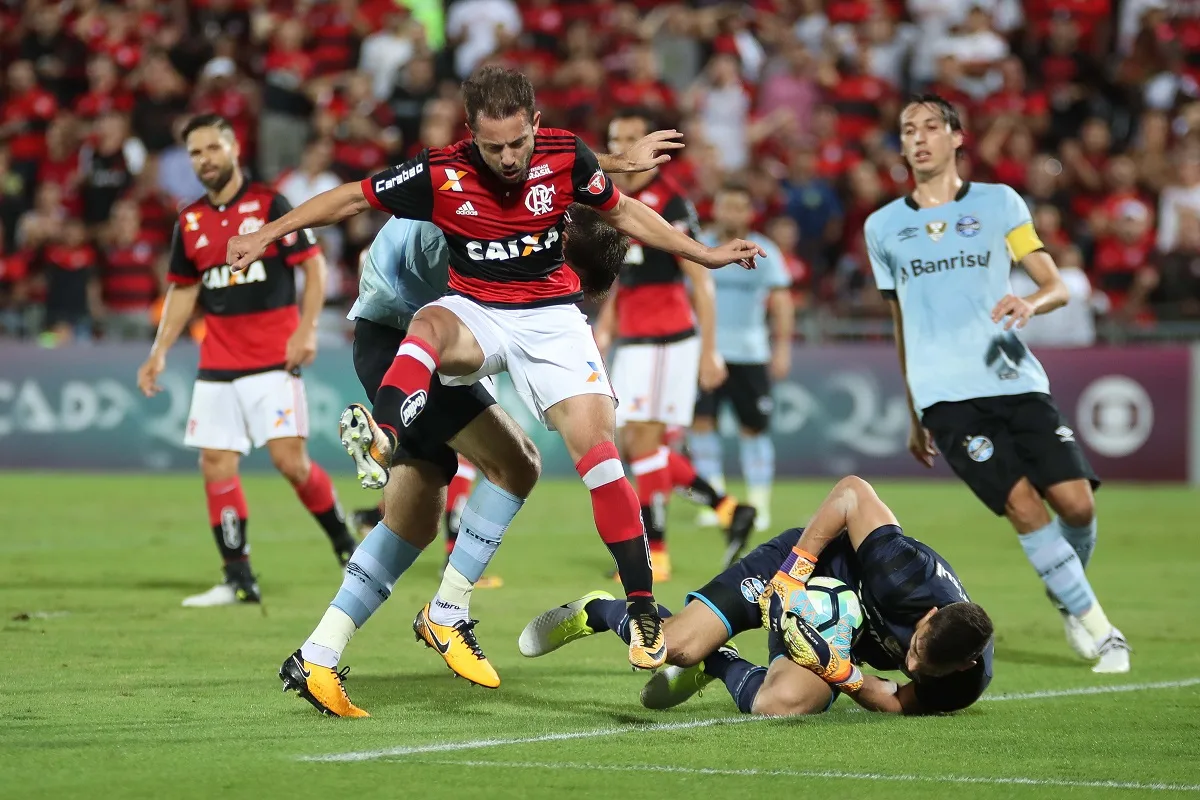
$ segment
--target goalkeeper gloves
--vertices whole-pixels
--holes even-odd
[[[793,548],[758,600],[762,617],[763,626],[769,630],[781,631],[783,613],[790,611],[797,613],[805,620],[816,623],[816,611],[807,595],[806,584],[815,569],[817,558],[797,546]]]
[[[844,692],[853,695],[863,687],[863,676],[858,666],[851,662],[850,655],[852,631],[846,623],[840,621],[835,628],[832,641],[826,641],[814,627],[794,612],[788,611],[783,614],[780,624],[781,634],[790,659],[813,672],[827,682]]]

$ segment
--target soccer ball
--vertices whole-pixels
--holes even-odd
[[[827,641],[832,639],[836,625],[841,621],[848,623],[851,629],[851,640],[855,638],[863,622],[864,617],[859,599],[851,587],[838,579],[827,577],[814,577],[807,582],[807,594],[816,611],[817,617],[814,627]]]

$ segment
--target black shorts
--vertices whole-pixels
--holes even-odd
[[[847,534],[842,534],[829,543],[819,556],[814,575],[834,578],[848,585],[858,594],[866,593],[875,598],[893,598],[903,594],[906,587],[898,584],[909,579],[908,565],[919,557],[924,545],[906,536],[897,525],[885,525],[870,533],[856,552]],[[702,588],[687,595],[686,602],[699,601],[708,606],[724,623],[729,637],[761,627],[761,613],[758,598],[800,539],[804,529],[793,528],[757,547]],[[894,661],[870,636],[858,636],[852,650],[856,663],[868,663],[881,669],[898,669]],[[771,645],[771,660],[780,654],[776,645]]]
[[[430,386],[429,400],[424,411],[411,426],[401,432],[394,460],[422,460],[433,464],[441,469],[448,484],[457,471],[457,455],[446,443],[495,402],[491,394],[480,384],[465,386],[445,386],[435,376]],[[373,402],[384,376],[396,357],[397,350],[406,335],[405,331],[360,318],[355,323],[353,357],[356,373],[369,399]]]
[[[1101,484],[1070,427],[1050,396],[1041,392],[934,404],[923,411],[922,422],[953,470],[996,515],[1004,515],[1009,494],[1018,481],[1025,476],[1042,495],[1051,486],[1065,481],[1087,479],[1095,490]]]
[[[773,405],[770,380],[766,364],[740,364],[728,363],[728,379],[714,391],[701,393],[695,407],[695,416],[716,418],[723,402],[730,402],[742,427],[756,433],[764,432],[768,428]]]

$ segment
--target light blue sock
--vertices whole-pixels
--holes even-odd
[[[414,562],[422,551],[404,540],[380,522],[356,548],[346,568],[342,586],[331,604],[348,615],[357,627],[361,627],[390,595],[392,589],[398,579]]]
[[[1055,520],[1062,536],[1075,550],[1082,565],[1085,570],[1089,563],[1097,541],[1097,522],[1094,516],[1087,525],[1080,527],[1073,527],[1064,522],[1061,516]]]
[[[775,469],[775,452],[773,442],[768,434],[760,434],[753,436],[740,438],[740,459],[743,476],[749,488],[769,488],[773,480]]]
[[[478,581],[500,545],[503,535],[524,503],[524,499],[519,498],[484,479],[474,488],[462,513],[458,537],[449,559],[449,564],[473,584]]]
[[[692,462],[697,474],[702,478],[711,483],[713,479],[722,477],[722,452],[720,435],[714,431],[707,433],[695,433],[689,434],[688,441]]]
[[[1050,591],[1072,615],[1079,616],[1090,609],[1097,601],[1084,572],[1083,564],[1073,548],[1063,536],[1056,521],[1052,521],[1045,526],[1031,533],[1018,536],[1028,559]]]

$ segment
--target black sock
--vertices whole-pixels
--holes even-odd
[[[643,599],[653,602],[653,578],[646,535],[641,535],[622,541],[605,543],[615,561],[625,593],[629,599]]]
[[[595,632],[614,631],[627,645],[629,642],[629,604],[623,600],[606,600],[598,599],[590,602],[584,607],[587,614],[587,623]],[[671,616],[671,612],[665,606],[657,605],[660,618],[665,619]]]
[[[345,516],[339,502],[335,502],[331,508],[324,512],[311,514],[317,521],[336,550],[344,550],[347,546],[352,550],[356,543],[346,526]]]
[[[697,503],[711,507],[715,509],[725,499],[725,495],[719,492],[701,477],[697,476],[688,487],[688,492],[691,498]]]
[[[665,540],[665,533],[664,516],[659,503],[659,509],[652,505],[641,506],[641,514],[648,541],[654,543],[662,544]]]
[[[216,544],[223,560],[226,564],[247,559],[248,549],[247,532],[248,518],[239,518],[232,509],[227,508],[221,517],[221,523],[212,526],[212,530]]]
[[[395,450],[395,441],[400,431],[407,427],[404,423],[404,412],[406,401],[410,398],[407,393],[395,386],[382,386],[377,393],[372,411],[372,415],[376,422],[389,436]],[[414,406],[409,409],[411,417],[407,422],[411,423],[417,414],[411,413]]]
[[[251,571],[250,564],[248,558],[240,557],[238,559],[226,562],[224,566],[225,582],[241,586],[254,583],[255,579]]]
[[[703,669],[705,673],[723,682],[730,693],[739,710],[744,713],[752,713],[753,702],[766,676],[767,668],[756,665],[727,651],[717,651],[706,658],[703,664]]]

